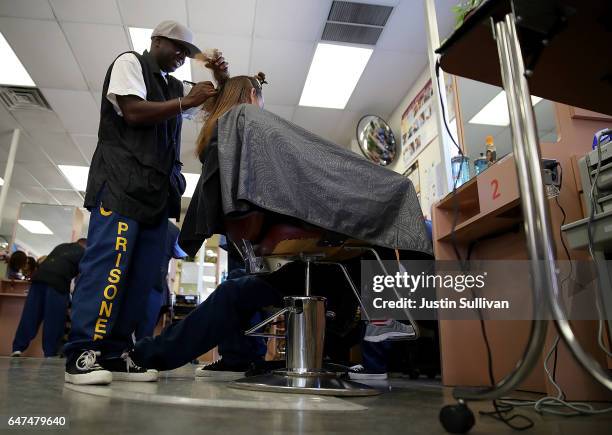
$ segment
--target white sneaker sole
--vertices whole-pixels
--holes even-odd
[[[70,374],[65,372],[65,382],[77,385],[106,385],[110,384],[113,380],[113,376],[110,371],[102,370],[97,371],[84,374]]]
[[[403,339],[404,340],[408,340],[415,339],[416,337],[415,333],[392,332],[389,332],[374,336],[365,336],[363,340],[370,342],[380,342],[385,341],[391,339],[399,340]]]
[[[374,374],[370,373],[349,373],[349,378],[353,380],[383,380],[388,379],[388,377],[387,373]]]
[[[130,382],[154,382],[158,380],[159,374],[157,370],[150,369],[143,373],[116,372],[112,372],[112,376],[114,381]]]

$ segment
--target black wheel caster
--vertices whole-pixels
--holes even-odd
[[[461,434],[466,433],[471,430],[475,423],[475,418],[473,412],[463,403],[459,403],[457,404],[444,406],[441,410],[439,416],[440,422],[446,431],[455,434]]]

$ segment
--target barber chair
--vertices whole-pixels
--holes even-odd
[[[228,239],[241,254],[246,265],[247,272],[251,274],[266,274],[275,272],[290,262],[299,261],[305,263],[305,295],[288,296],[283,299],[285,307],[246,332],[246,336],[275,337],[279,336],[256,331],[281,316],[285,315],[285,335],[279,337],[286,338],[286,368],[267,374],[243,378],[229,384],[232,388],[263,391],[340,396],[367,396],[381,394],[378,390],[363,384],[343,379],[341,373],[328,371],[323,368],[323,353],[326,317],[325,298],[312,295],[310,287],[311,265],[321,263],[337,265],[344,275],[360,305],[362,314],[369,320],[368,314],[357,289],[343,262],[370,252],[374,254],[386,274],[384,266],[376,250],[367,244],[290,218],[261,211],[252,211],[245,214],[226,218],[225,225]],[[417,323],[412,322],[416,333],[418,338]]]

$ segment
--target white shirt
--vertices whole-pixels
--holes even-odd
[[[141,65],[137,57],[132,53],[125,53],[117,58],[113,66],[106,97],[113,105],[118,115],[123,116],[117,101],[117,96],[134,95],[146,100],[146,96],[147,92]],[[199,107],[183,110],[183,117],[191,119],[199,112]],[[188,94],[190,87],[183,85],[184,95]],[[167,82],[166,73],[162,71],[162,75]]]

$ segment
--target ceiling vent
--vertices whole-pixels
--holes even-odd
[[[0,100],[4,106],[6,108],[10,111],[21,110],[38,110],[47,111],[51,110],[49,105],[41,93],[38,88],[15,86],[0,86]]]
[[[333,1],[329,15],[325,26],[321,40],[326,41],[371,45],[376,44],[389,17],[394,7],[341,1]]]

